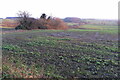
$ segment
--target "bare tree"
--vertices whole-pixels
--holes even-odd
[[[29,17],[32,15],[28,12],[26,11],[21,12],[23,11],[19,11],[19,13],[17,13],[17,14],[19,18],[18,22],[19,22],[20,25],[15,28],[18,29],[25,29],[29,30],[32,29],[33,20],[35,19]]]

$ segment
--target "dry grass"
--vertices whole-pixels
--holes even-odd
[[[10,62],[8,62],[7,58],[5,61],[4,59],[3,66],[3,70],[7,73],[4,73],[4,74],[8,73],[6,74],[11,74],[7,76],[9,76],[9,78],[14,78],[12,77],[17,78],[43,78],[44,76],[43,77],[44,69],[45,68],[40,69],[42,70],[36,71],[34,66],[29,66],[29,67],[23,64],[21,65],[22,64],[17,64],[17,65]],[[18,66],[19,66],[19,67],[18,68]],[[38,73],[39,73],[39,74],[38,75]]]

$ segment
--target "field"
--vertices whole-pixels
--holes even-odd
[[[103,26],[89,25],[86,25],[79,27],[79,29],[59,30],[34,30],[26,31],[20,30],[16,31],[12,30],[3,30],[3,34],[2,38],[3,38],[2,48],[3,52],[2,51],[3,57],[2,56],[3,61],[3,67],[2,65],[3,71],[3,78],[117,78],[118,76],[118,61],[119,63],[118,56],[118,27],[116,26]]]
[[[0,28],[14,28],[18,25],[17,20],[16,18],[16,20],[8,19],[0,19]]]

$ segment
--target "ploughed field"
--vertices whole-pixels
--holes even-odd
[[[18,30],[19,31],[11,30],[7,30],[3,31],[2,42],[2,51],[3,67],[2,65],[3,71],[3,78],[107,78],[114,78],[118,77],[118,61],[119,63],[118,56],[118,34],[117,30],[118,30],[117,26],[102,26],[88,25],[84,25],[86,26],[81,26],[85,28],[83,29],[79,29],[59,30],[32,30],[28,31]]]

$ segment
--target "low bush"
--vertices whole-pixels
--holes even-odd
[[[22,17],[18,20],[20,24],[15,28],[16,30],[19,29],[27,30],[36,29],[58,29],[63,30],[68,28],[68,27],[65,22],[58,18],[53,18],[50,16],[47,18],[46,14],[42,14],[40,18],[38,19],[30,18],[30,16],[29,18],[30,14],[24,11],[25,12],[21,12],[19,13],[19,17]]]

